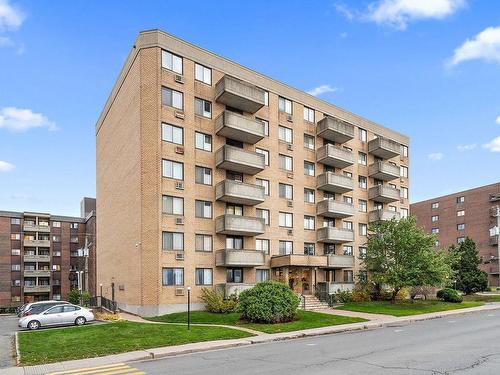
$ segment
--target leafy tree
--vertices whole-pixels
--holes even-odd
[[[364,264],[370,275],[371,280],[377,285],[386,285],[390,287],[392,292],[391,302],[395,303],[397,294],[402,288],[420,285],[439,286],[445,283],[451,274],[451,267],[444,252],[434,249],[434,236],[426,234],[422,229],[418,228],[414,216],[406,219],[375,222],[369,226],[368,245]]]
[[[469,294],[486,290],[488,286],[488,274],[480,269],[481,260],[473,240],[468,237],[458,247],[452,246],[450,247],[449,252],[453,260],[452,267],[455,281],[454,285],[456,289],[463,291],[465,294]]]
[[[81,295],[79,290],[75,288],[72,288],[68,294],[68,302],[72,304],[79,305],[80,303],[80,297]]]

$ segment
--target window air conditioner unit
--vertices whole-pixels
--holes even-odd
[[[174,77],[175,82],[183,84],[184,83],[184,79],[182,75],[175,75],[175,79]]]
[[[175,153],[180,154],[184,154],[184,147],[180,146],[176,146],[175,149]]]
[[[293,118],[292,115],[287,115],[287,121],[289,122],[293,122]]]
[[[288,144],[287,147],[287,148],[289,151],[293,151],[293,145],[292,144]]]
[[[175,291],[175,295],[178,296],[183,296],[184,294],[184,288],[176,288]]]
[[[185,118],[184,112],[179,110],[176,110],[174,113],[174,115],[176,118],[183,119]]]
[[[294,235],[293,234],[293,230],[292,229],[288,229],[287,234],[290,236]]]
[[[175,187],[176,189],[180,190],[184,190],[184,182],[176,182]]]
[[[185,260],[184,259],[184,253],[182,252],[177,252],[175,255],[175,259],[181,261]]]
[[[177,217],[175,222],[176,222],[177,225],[183,225],[184,223],[184,217]]]
[[[287,206],[289,207],[293,207],[293,201],[289,200],[288,202],[287,200]]]

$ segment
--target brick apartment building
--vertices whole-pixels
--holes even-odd
[[[416,216],[418,225],[424,228],[429,233],[437,235],[437,246],[446,249],[453,244],[457,244],[464,240],[468,235],[475,243],[483,262],[482,269],[488,273],[490,286],[500,286],[499,280],[498,257],[498,239],[499,231],[497,209],[500,205],[500,183],[496,183],[411,204],[410,210],[412,215]]]
[[[408,140],[405,136],[161,31],[151,30],[140,33],[120,73],[96,125],[98,239],[97,274],[106,296],[115,298],[122,309],[145,315],[153,315],[185,309],[187,287],[191,287],[195,308],[201,307],[198,298],[203,287],[220,288],[227,295],[247,288],[262,280],[276,279],[286,283],[298,293],[313,293],[315,288],[325,288],[331,292],[341,289],[351,289],[358,277],[364,277],[359,259],[365,250],[367,224],[371,221],[408,215]]]
[[[95,199],[91,198],[84,198],[81,203],[81,217],[58,216],[45,213],[0,211],[0,307],[15,306],[28,302],[51,299],[66,299],[70,288],[77,287],[81,282],[83,288],[94,294],[96,289],[95,280],[95,232],[96,228]],[[88,248],[87,262],[83,253],[78,249]],[[85,262],[89,271],[85,273]]]

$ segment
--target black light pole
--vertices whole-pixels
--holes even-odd
[[[190,330],[190,297],[191,287],[189,286],[187,287],[188,297],[188,330]]]
[[[103,285],[104,284],[100,283],[100,290],[99,303],[99,307],[102,307],[102,301],[103,289]]]

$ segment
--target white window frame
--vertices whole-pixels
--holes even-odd
[[[195,183],[205,185],[211,186],[212,184],[213,177],[213,173],[212,169],[207,167],[201,166],[195,166]],[[203,182],[197,181],[196,179],[198,170],[202,170],[203,176]],[[209,171],[209,174],[207,174],[207,171]]]
[[[280,240],[279,243],[278,252],[279,250],[279,255],[288,255],[293,254],[293,243],[292,241],[288,241]]]
[[[213,283],[213,269],[211,268],[196,268],[195,271],[195,285],[212,285]],[[200,283],[199,277],[201,274],[201,281]]]
[[[183,128],[172,124],[166,123],[162,123],[162,140],[166,142],[177,144],[179,145],[183,145],[183,139],[184,137],[183,132]]]
[[[183,180],[184,178],[184,168],[183,170],[184,165],[183,163],[165,159],[162,159],[162,177],[167,178],[175,179],[176,180]]]
[[[213,206],[212,202],[203,200],[195,200],[195,218],[211,219],[213,215]],[[199,211],[201,208],[201,212]]]
[[[183,97],[183,93],[179,91],[163,86],[161,91],[162,95],[162,104],[166,106],[167,106],[181,110],[183,110],[183,104],[184,106]],[[168,95],[166,96],[164,98],[164,95]]]
[[[303,116],[305,121],[312,123],[316,122],[315,121],[315,113],[314,109],[304,106]]]
[[[311,150],[315,150],[315,137],[309,134],[305,133],[304,132],[304,137],[303,141],[304,145],[304,148]],[[310,140],[308,141],[305,140]]]
[[[270,248],[270,240],[268,239],[256,239],[255,246],[256,250],[264,252],[264,254],[269,254]]]
[[[182,57],[171,52],[166,50],[162,50],[162,68],[173,71],[174,72],[181,75],[183,74],[183,59]]]
[[[264,220],[265,225],[269,226],[270,224],[270,211],[269,209],[257,208],[256,211],[256,217],[259,218],[263,218]]]
[[[290,100],[280,96],[278,101],[279,105],[279,112],[282,112],[291,115],[293,114],[293,102]]]
[[[167,231],[163,231],[162,234],[162,250],[165,251],[184,251],[184,233],[180,232]],[[166,245],[166,237],[170,237],[169,236],[171,237],[171,242],[172,248],[168,248],[164,245]]]
[[[304,215],[304,229],[307,230],[314,230],[315,228],[315,217],[310,215]]]
[[[209,101],[201,98],[195,97],[194,103],[195,113],[196,115],[201,116],[207,118],[212,118],[212,103]]]
[[[204,83],[208,85],[212,85],[212,70],[209,68],[203,65],[196,63],[195,64],[195,80]]]
[[[279,154],[279,168],[286,171],[291,172],[293,171],[293,157],[283,154]]]
[[[279,197],[282,198],[290,200],[293,200],[293,185],[283,183],[279,183],[278,187]]]
[[[195,131],[195,148],[201,150],[205,151],[212,152],[212,136],[209,134],[202,133],[197,131]]]
[[[267,196],[271,195],[270,194],[270,184],[269,180],[258,178],[256,178],[256,184],[264,187],[264,194]]]
[[[200,252],[212,252],[213,250],[213,239],[212,235],[202,234],[197,233],[196,235],[195,233],[195,251]],[[201,248],[199,245],[200,243],[202,246]]]
[[[184,215],[184,199],[185,198],[168,195],[163,195],[162,198],[162,212],[166,214],[179,215]],[[171,207],[171,210],[169,210],[169,206]],[[169,200],[171,202],[169,205]]]
[[[279,140],[292,144],[293,142],[293,130],[287,127],[286,127],[279,125],[278,128],[278,136]]]
[[[316,163],[305,160],[304,161],[304,175],[309,176],[315,176],[315,164]],[[312,165],[312,168],[307,168],[306,166],[311,167]]]
[[[280,227],[289,228],[293,228],[293,214],[288,212],[284,212],[280,211],[279,214],[279,225]]]
[[[257,153],[264,155],[264,164],[267,166],[269,166],[269,151],[264,149],[258,148],[256,148],[255,151]]]

